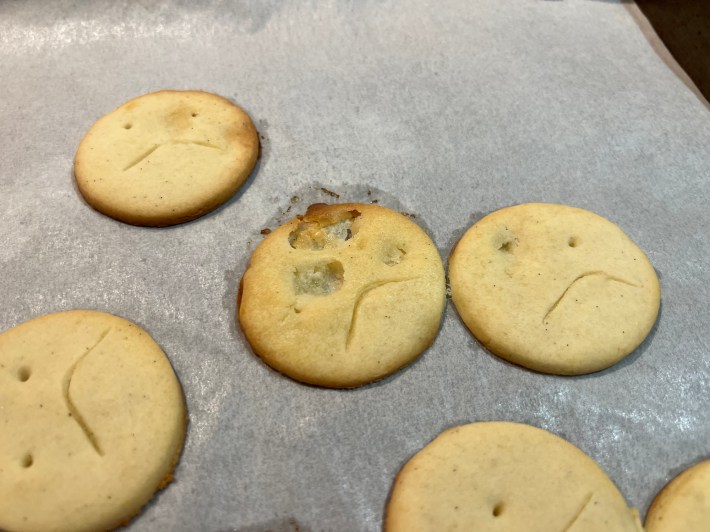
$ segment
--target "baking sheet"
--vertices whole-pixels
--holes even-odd
[[[43,313],[76,308],[100,309],[129,318],[147,329],[166,351],[184,387],[190,418],[186,447],[172,484],[128,527],[132,530],[379,530],[392,480],[403,463],[447,426],[482,420],[515,420],[546,428],[577,444],[608,472],[631,504],[644,511],[657,491],[681,469],[710,454],[709,202],[710,112],[657,56],[622,3],[590,0],[445,0],[288,1],[40,2],[34,1],[0,3],[0,217],[0,329],[6,329]],[[372,200],[415,215],[445,257],[464,230],[484,214],[501,207],[529,201],[557,202],[587,208],[616,222],[647,252],[662,281],[662,312],[650,336],[634,354],[608,370],[584,377],[566,378],[536,374],[487,355],[467,331],[449,303],[438,338],[417,362],[382,382],[347,392],[300,385],[270,370],[253,355],[234,321],[238,281],[263,228],[274,227],[314,201],[335,201],[323,188],[340,195],[340,201]],[[97,118],[134,96],[164,88],[199,88],[229,97],[249,111],[262,137],[262,157],[252,176],[236,197],[217,211],[191,223],[163,229],[134,228],[98,214],[82,201],[71,178],[72,156],[84,132]]]

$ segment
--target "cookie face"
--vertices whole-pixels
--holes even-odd
[[[106,313],[90,311],[71,311],[42,316],[0,334],[0,519],[0,529],[16,531],[35,530],[107,530],[128,522],[157,491],[169,482],[184,441],[186,418],[182,390],[166,356],[148,334],[132,323]]]
[[[97,210],[116,219],[135,225],[162,226],[177,224],[196,218],[211,211],[232,197],[253,169],[259,152],[257,133],[249,117],[242,109],[220,96],[200,91],[161,91],[141,96],[128,102],[102,118],[93,125],[80,144],[75,157],[74,172],[79,190],[87,202]]]
[[[329,387],[354,387],[382,378],[409,363],[431,344],[437,332],[445,303],[445,283],[442,262],[434,244],[416,224],[396,212],[379,206],[359,204],[319,205],[310,206],[306,214],[280,227],[268,235],[256,249],[242,280],[239,302],[239,322],[255,353],[275,369],[299,381]]]
[[[458,242],[450,257],[449,272],[453,302],[466,325],[483,345],[492,352],[514,363],[542,372],[566,375],[590,373],[611,366],[633,351],[644,340],[656,320],[660,303],[660,288],[655,271],[645,255],[616,225],[591,212],[567,206],[546,204],[523,204],[494,212],[473,225]]]
[[[648,511],[645,524],[647,532],[687,532],[708,530],[710,526],[710,459],[697,464],[683,472],[670,482],[655,498]]]
[[[546,431],[526,425],[503,422],[488,422],[460,426],[445,431],[407,462],[395,480],[386,512],[385,527],[386,532],[407,532],[453,530],[546,532],[553,531],[583,532],[618,531],[638,532],[642,531],[636,511],[630,509],[613,483],[595,462],[570,443]]]

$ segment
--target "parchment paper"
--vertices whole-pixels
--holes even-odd
[[[187,442],[173,483],[128,527],[132,530],[379,530],[392,480],[406,460],[448,426],[482,420],[514,420],[549,429],[580,447],[605,469],[631,503],[643,512],[659,489],[679,471],[710,454],[709,201],[710,113],[655,53],[624,6],[620,2],[585,0],[451,0],[277,1],[45,2],[37,0],[0,3],[0,217],[0,329],[4,330],[43,313],[76,308],[98,309],[121,315],[145,327],[165,350],[184,386],[190,417]],[[480,348],[449,303],[437,341],[417,362],[384,381],[352,391],[327,390],[298,384],[272,371],[253,355],[234,321],[238,281],[264,227],[273,228],[314,201],[336,201],[320,187],[340,195],[340,201],[371,200],[415,215],[445,256],[470,223],[498,208],[528,201],[559,202],[589,209],[617,223],[646,251],[662,282],[662,314],[647,340],[627,359],[602,373],[572,378],[541,375],[503,362]],[[200,88],[229,97],[249,111],[262,137],[262,157],[250,180],[226,206],[194,222],[163,230],[123,225],[92,210],[78,195],[71,173],[73,152],[93,121],[134,96],[164,88]]]

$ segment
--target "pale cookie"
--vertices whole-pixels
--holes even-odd
[[[656,320],[660,303],[660,288],[654,268],[642,251],[616,225],[589,211],[561,205],[543,204],[523,204],[494,212],[474,224],[462,237],[451,254],[449,265],[452,299],[462,319],[478,340],[493,353],[514,363],[542,372],[566,375],[586,374],[609,367],[628,355],[644,340]]]
[[[152,497],[155,492],[169,483],[183,445],[186,426],[186,415],[181,387],[164,353],[148,334],[133,323],[109,314],[93,311],[68,311],[39,317],[0,334],[0,529],[12,531],[76,531],[105,530],[127,523]]]
[[[645,525],[647,532],[707,532],[710,528],[710,459],[694,465],[676,477],[656,496],[647,513]]]
[[[413,360],[432,343],[441,321],[445,300],[445,282],[442,261],[432,241],[414,222],[391,210],[373,205],[356,204],[318,205],[310,206],[306,214],[280,227],[268,235],[255,251],[242,280],[239,301],[239,318],[243,330],[255,353],[275,369],[299,381],[329,387],[354,387],[385,377]]]
[[[451,531],[570,532],[638,532],[642,530],[636,510],[629,509],[623,497],[614,484],[597,464],[572,444],[546,431],[526,425],[504,422],[487,422],[460,426],[445,431],[407,462],[395,480],[386,511],[385,528],[387,532]]]
[[[164,90],[135,98],[103,117],[92,126],[80,144],[75,157],[74,172],[79,190],[88,203],[97,210],[116,219],[135,225],[162,226],[177,224],[196,218],[211,211],[231,198],[253,170],[259,151],[257,133],[248,115],[239,107],[218,95],[197,91],[170,91]]]

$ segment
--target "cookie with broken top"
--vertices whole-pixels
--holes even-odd
[[[166,226],[188,221],[208,213],[231,198],[248,177],[256,162],[259,151],[258,137],[251,119],[241,108],[224,98],[207,92],[162,90],[135,98],[98,120],[89,130],[79,145],[74,162],[74,172],[79,191],[90,205],[106,215],[130,224],[149,226]]]
[[[169,483],[183,445],[186,427],[186,416],[182,389],[165,354],[144,330],[124,319],[106,313],[93,311],[67,311],[38,317],[0,334],[0,500],[0,529],[17,532],[29,530],[64,530],[81,531],[113,529],[130,521],[153,496],[155,492]]]
[[[410,459],[396,477],[387,506],[384,528],[386,532],[416,532],[452,530],[549,532],[554,531],[581,532],[643,532],[636,510],[629,508],[622,495],[605,473],[594,461],[572,444],[547,431],[527,425],[507,422],[482,422],[455,427],[445,431]]]
[[[294,379],[311,384],[338,388],[359,386],[383,378],[412,361],[431,344],[438,330],[445,302],[445,283],[442,261],[432,241],[419,226],[399,213],[383,207],[363,204],[315,204],[306,213],[272,231],[254,251],[240,286],[238,318],[243,330],[254,351],[270,366]]]
[[[460,238],[449,258],[449,274],[453,301],[462,319],[478,340],[493,353],[514,363],[542,372],[567,375],[590,373],[611,366],[635,350],[648,334],[657,318],[660,304],[660,289],[655,270],[643,252],[619,227],[592,212],[567,206],[550,204],[524,204],[499,210],[478,221]]]

